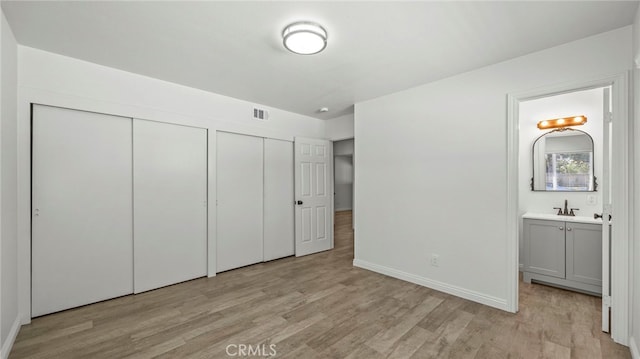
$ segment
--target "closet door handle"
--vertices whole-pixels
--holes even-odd
[[[303,201],[299,200],[297,201],[297,205],[302,205],[303,203]]]

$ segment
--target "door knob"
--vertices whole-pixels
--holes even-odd
[[[600,214],[594,213],[594,219],[603,218],[602,215],[603,214]],[[613,220],[612,219],[612,215],[610,213],[609,215],[609,221]]]
[[[297,201],[297,205],[302,205],[303,203],[303,201],[299,200]]]

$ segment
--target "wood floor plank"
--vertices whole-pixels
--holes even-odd
[[[430,296],[414,308],[395,325],[384,332],[370,339],[366,344],[384,355],[389,355],[394,344],[412,328],[432,311],[442,303],[441,299]]]
[[[473,318],[473,314],[464,311],[460,311],[454,316],[450,316],[450,320],[437,329],[437,336],[432,340],[426,341],[410,358],[447,358],[454,347],[453,345],[469,323]]]
[[[567,347],[551,342],[545,340],[543,343],[543,356],[546,358],[569,359],[571,358],[571,349]]]
[[[386,357],[392,359],[401,359],[410,357],[428,340],[433,340],[434,334],[418,326],[414,326],[404,335],[398,341],[394,346],[392,352]]]
[[[368,322],[366,323],[362,323],[351,330],[332,345],[325,349],[321,346],[316,349],[325,358],[344,358],[356,351],[371,337],[383,329],[383,324]]]
[[[298,258],[291,257],[220,273],[215,277],[198,279],[139,294],[122,297],[33,319],[32,323],[21,328],[9,358],[113,359],[118,358],[226,358],[228,345],[274,346],[278,358],[347,358],[351,359],[418,358],[494,359],[499,358],[630,358],[629,349],[613,342],[609,336],[600,331],[600,298],[536,284],[520,283],[520,312],[513,314],[359,268],[353,267],[353,235],[350,212],[338,212],[335,219],[335,246],[333,250]]]
[[[314,316],[304,320],[297,322],[292,323],[284,329],[280,331],[272,337],[271,342],[276,344],[301,331],[307,328],[324,319],[326,319],[326,315],[319,313]]]

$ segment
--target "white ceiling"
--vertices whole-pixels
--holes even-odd
[[[352,112],[355,103],[585,37],[631,24],[638,5],[638,1],[470,2],[279,2],[268,1],[246,2],[120,2],[2,1],[2,8],[20,44],[253,102],[323,119],[333,118]],[[311,56],[294,55],[281,46],[281,32],[286,24],[301,20],[310,20],[322,24],[329,33],[328,45],[324,52]],[[330,112],[319,114],[320,107],[328,107]]]

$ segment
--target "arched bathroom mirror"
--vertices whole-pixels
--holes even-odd
[[[537,138],[533,145],[532,152],[533,173],[531,181],[531,191],[596,191],[597,187],[596,177],[594,175],[594,143],[592,137],[584,131],[568,128],[560,128],[548,132]]]

